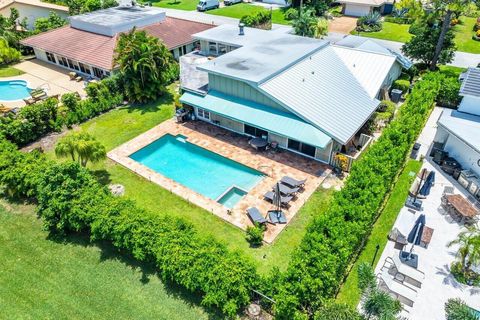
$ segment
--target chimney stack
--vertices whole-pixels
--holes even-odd
[[[239,35],[243,36],[244,34],[244,25],[245,27],[244,23],[239,23]]]

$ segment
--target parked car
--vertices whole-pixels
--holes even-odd
[[[225,7],[226,6],[232,5],[234,4],[241,3],[244,1],[242,0],[224,0]]]
[[[198,5],[197,6],[197,10],[200,11],[207,11],[207,10],[219,8],[219,0],[200,0]]]

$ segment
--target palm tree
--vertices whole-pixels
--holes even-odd
[[[449,299],[445,304],[445,311],[447,320],[479,320],[479,317],[475,315],[469,307],[461,299],[457,298],[458,299]]]
[[[300,9],[296,18],[292,21],[292,25],[294,29],[296,35],[299,35],[309,37],[315,37],[315,32],[317,28],[317,19],[314,10],[310,9],[306,9],[304,10]]]
[[[364,301],[363,306],[364,315],[369,319],[374,318],[372,319],[390,320],[394,320],[398,319],[398,316],[402,309],[401,304],[399,301],[391,297],[388,293],[380,291],[376,289],[371,291]]]
[[[94,163],[106,158],[106,153],[105,147],[92,136],[85,132],[76,132],[62,138],[57,144],[55,150],[57,157],[71,157],[72,161],[78,161],[84,168],[89,161]]]
[[[480,264],[480,230],[474,227],[470,227],[466,230],[461,232],[455,240],[451,241],[448,245],[449,248],[453,245],[459,245],[458,256],[459,256],[463,274],[470,273],[472,265]]]

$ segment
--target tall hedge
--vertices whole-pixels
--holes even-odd
[[[423,80],[418,82],[402,107],[399,116],[384,131],[382,135],[363,155],[353,166],[350,175],[341,191],[337,193],[327,211],[316,216],[308,226],[307,231],[300,245],[294,253],[286,274],[284,283],[276,293],[276,314],[278,318],[289,319],[311,317],[326,299],[334,297],[344,277],[349,266],[369,234],[383,202],[403,164],[410,149],[423,126],[432,108],[440,87],[441,76],[432,73],[425,76]]]
[[[90,233],[92,240],[104,240],[111,241],[115,247],[131,253],[136,259],[155,264],[162,278],[182,286],[191,292],[202,295],[202,304],[208,307],[216,307],[228,316],[232,317],[250,301],[251,289],[255,287],[259,281],[254,264],[240,253],[227,250],[226,246],[210,237],[201,236],[191,224],[181,219],[170,217],[166,214],[149,212],[138,207],[131,201],[112,196],[108,189],[98,183],[88,170],[72,162],[58,164],[48,160],[40,153],[22,153],[12,144],[4,139],[0,139],[0,185],[8,194],[33,199],[38,203],[38,215],[42,218],[45,228],[54,233],[67,234],[73,232]]]

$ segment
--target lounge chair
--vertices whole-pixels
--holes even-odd
[[[287,223],[287,219],[284,212],[283,211],[271,210],[272,211],[268,211],[268,214],[269,222],[273,224],[285,224]]]
[[[293,198],[292,196],[281,196],[281,205],[283,206],[287,206],[288,204]],[[274,192],[270,191],[264,195],[264,198],[271,202],[273,202],[274,194]]]
[[[296,193],[299,192],[300,188],[298,187],[293,187],[293,188],[281,183],[279,185],[280,193],[284,195],[291,195]],[[273,190],[275,187],[274,185]]]
[[[70,72],[68,73],[70,80],[74,80],[77,76],[77,73],[75,72]]]
[[[267,221],[262,215],[259,210],[255,207],[252,207],[247,209],[247,214],[252,222],[252,223],[265,224]]]
[[[411,267],[401,262],[397,254],[391,257],[387,257],[383,266],[382,265],[382,269],[390,269],[395,268],[397,273],[401,274],[404,277],[398,277],[395,275],[395,279],[399,280],[402,278],[407,277],[413,280],[413,284],[420,288],[422,283],[425,278],[425,274],[421,271]]]
[[[379,280],[379,289],[390,294],[393,297],[397,299],[402,303],[408,306],[412,307],[417,297],[417,291],[399,282],[393,278],[389,275],[387,270],[383,270],[378,276]]]
[[[301,187],[305,185],[306,179],[302,180],[297,180],[288,176],[284,176],[280,181],[281,183],[294,188],[295,187]]]

